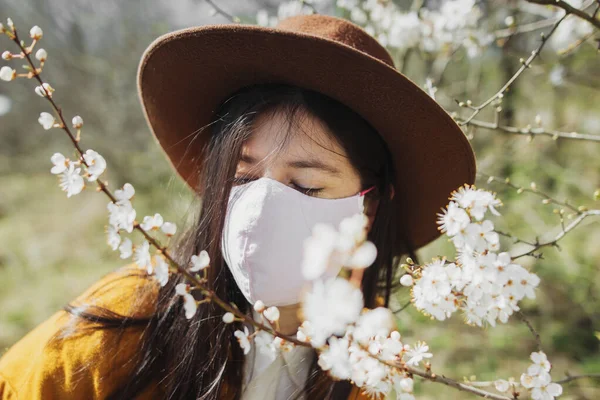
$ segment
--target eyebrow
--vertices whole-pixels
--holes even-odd
[[[306,160],[297,160],[289,161],[287,164],[288,167],[297,168],[304,168],[319,169],[330,174],[335,175],[340,175],[341,173],[338,169],[333,166],[326,164],[319,160],[315,159],[308,159]],[[259,161],[257,159],[247,154],[243,154],[240,159],[242,161],[251,164],[255,164]]]

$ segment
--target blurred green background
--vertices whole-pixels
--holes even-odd
[[[56,90],[54,96],[69,121],[75,114],[84,117],[82,148],[92,148],[106,157],[109,167],[105,177],[113,189],[128,181],[136,187],[135,205],[139,216],[159,213],[180,226],[195,206],[192,196],[170,168],[144,122],[135,87],[136,67],[143,51],[156,37],[173,29],[209,23],[228,23],[226,17],[209,15],[211,8],[205,1],[79,1],[8,0],[0,3],[0,18],[11,17],[22,32],[37,24],[45,30],[41,45],[50,54],[43,74]],[[105,244],[106,198],[89,190],[68,200],[58,187],[56,177],[49,174],[52,153],[72,154],[71,142],[58,130],[44,131],[37,121],[40,112],[49,111],[46,102],[33,93],[34,82],[22,79],[0,85],[0,348],[0,353],[103,275],[127,262]],[[523,265],[543,278],[535,299],[522,302],[523,310],[541,335],[543,347],[553,364],[554,380],[569,374],[600,373],[600,232],[597,219],[590,218],[560,241],[560,249],[545,248],[544,259],[522,258]],[[476,151],[479,172],[509,178],[513,183],[527,187],[531,181],[555,198],[591,208],[600,208],[592,193],[600,186],[600,143],[541,137],[530,140],[526,137],[472,128],[467,132]],[[564,56],[549,48],[513,86],[505,98],[501,122],[515,127],[531,124],[539,113],[545,126],[560,130],[600,134],[600,57],[594,46],[584,45]],[[433,371],[457,378],[474,376],[478,380],[519,377],[529,364],[528,355],[536,345],[526,326],[513,316],[507,325],[483,329],[464,325],[460,314],[444,322],[432,321],[410,308],[399,314],[399,325],[406,340],[425,339],[434,354]],[[527,57],[538,44],[538,32],[516,36],[507,44],[492,42],[479,57],[470,58],[459,48],[436,79],[436,98],[448,111],[460,111],[454,100],[485,101],[518,69],[520,57]],[[539,197],[478,178],[478,186],[496,191],[505,204],[499,211],[504,215],[494,219],[497,228],[529,241],[553,239],[561,227],[552,205],[542,205]],[[436,59],[415,50],[409,54],[394,52],[394,56],[404,61],[402,71],[423,88],[426,78],[436,74]],[[260,8],[276,14],[278,3],[238,1],[221,1],[218,5],[251,24]],[[583,380],[565,385],[564,399],[600,399],[599,381]],[[419,382],[416,397],[424,399],[460,399],[473,397],[440,385]],[[421,262],[440,253],[453,257],[452,247],[443,237],[419,251]],[[485,12],[502,14],[512,2],[486,2]],[[348,12],[322,1],[318,8],[321,13],[347,16]],[[503,239],[503,248],[517,254],[530,248]],[[410,294],[402,290],[395,300],[395,307],[405,303]],[[1,38],[0,50],[13,49],[5,36]],[[477,119],[492,121],[492,112],[486,109]]]

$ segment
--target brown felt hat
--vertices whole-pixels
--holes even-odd
[[[292,84],[328,95],[349,107],[366,119],[382,136],[392,153],[397,177],[394,200],[398,208],[398,225],[402,233],[397,249],[399,254],[407,244],[416,250],[440,236],[435,216],[447,202],[451,192],[466,183],[473,184],[475,176],[475,158],[471,146],[460,128],[445,111],[426,93],[396,69],[389,53],[363,29],[347,20],[330,16],[315,14],[290,17],[282,20],[275,28],[241,24],[213,24],[177,30],[160,36],[145,50],[138,68],[138,92],[147,121],[156,139],[181,177],[201,195],[197,174],[202,167],[201,151],[211,133],[208,128],[197,135],[199,129],[210,123],[217,108],[232,92],[251,84],[273,82]]]

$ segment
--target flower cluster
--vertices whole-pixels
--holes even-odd
[[[421,342],[414,346],[403,343],[400,333],[394,329],[395,325],[393,314],[388,308],[380,307],[370,310],[364,310],[356,319],[346,326],[343,336],[329,336],[326,345],[322,345],[317,324],[308,317],[299,330],[298,337],[320,348],[318,362],[320,367],[337,379],[350,380],[356,385],[372,395],[387,394],[394,388],[401,399],[412,399],[413,382],[404,366],[416,367],[426,359],[432,357],[428,346]],[[318,313],[313,308],[311,316]],[[316,295],[314,300],[318,300],[320,295]],[[320,315],[321,321],[324,315]]]
[[[458,253],[457,262],[449,262],[444,258],[436,259],[422,266],[407,265],[410,278],[401,280],[404,285],[411,286],[414,282],[412,297],[415,307],[439,320],[443,320],[459,309],[464,312],[467,323],[481,326],[486,322],[494,326],[498,320],[505,324],[512,313],[519,310],[518,302],[525,297],[535,298],[534,289],[539,285],[539,277],[513,262],[508,252],[496,253],[499,249],[499,234],[495,232],[492,221],[484,219],[487,210],[495,215],[499,215],[495,208],[502,204],[492,193],[466,185],[452,193],[451,200],[444,211],[438,215],[439,229],[452,239]]]
[[[377,38],[382,45],[395,49],[405,50],[412,48],[419,48],[423,51],[431,53],[450,51],[462,46],[470,57],[480,54],[482,48],[493,41],[493,36],[478,28],[480,20],[483,15],[482,11],[475,0],[452,0],[441,2],[437,8],[422,7],[419,11],[403,11],[393,2],[381,2],[374,0],[369,0],[362,2],[351,0],[337,0],[338,6],[349,11],[351,21],[364,26],[366,31]]]
[[[345,219],[339,224],[339,230],[328,224],[319,223],[313,227],[312,235],[304,241],[304,253],[302,269],[304,277],[308,280],[313,280],[319,278],[328,270],[339,271],[342,267],[360,269],[368,267],[376,260],[377,250],[374,244],[366,239],[368,218],[363,213],[358,213],[353,216]]]
[[[527,372],[522,374],[520,378],[520,384],[511,380],[498,380],[494,382],[494,386],[499,392],[504,393],[511,391],[515,391],[516,387],[520,386],[529,392],[533,400],[551,400],[561,395],[563,390],[561,385],[557,383],[552,383],[550,373],[551,365],[544,352],[540,351],[531,353],[530,358],[533,363],[528,367]]]

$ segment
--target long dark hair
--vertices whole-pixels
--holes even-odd
[[[250,307],[235,282],[221,255],[220,242],[230,190],[244,141],[250,137],[254,120],[261,113],[284,112],[290,125],[302,111],[321,120],[346,152],[351,163],[360,174],[363,189],[375,184],[378,189],[367,194],[367,202],[378,198],[379,204],[368,238],[378,247],[378,256],[373,265],[365,270],[362,285],[366,306],[371,308],[380,305],[388,306],[401,255],[415,256],[408,243],[402,250],[397,247],[399,231],[396,225],[396,211],[391,199],[395,176],[391,155],[385,143],[369,123],[351,109],[324,94],[287,84],[269,83],[244,87],[228,97],[217,111],[213,122],[196,133],[203,134],[211,133],[209,144],[200,152],[205,164],[197,182],[202,190],[202,206],[195,223],[180,236],[174,246],[170,246],[172,255],[180,265],[186,265],[191,256],[205,250],[209,253],[212,265],[208,269],[208,283],[221,298],[237,305],[242,312],[250,313]],[[186,319],[180,299],[174,296],[174,287],[184,279],[173,275],[168,283],[158,291],[155,313],[148,318],[133,318],[89,305],[69,305],[64,308],[80,322],[91,321],[96,329],[118,329],[122,333],[129,329],[143,329],[143,337],[139,345],[138,357],[128,380],[115,392],[110,395],[109,399],[132,399],[154,381],[160,380],[167,399],[199,399],[240,398],[244,356],[232,333],[239,324],[224,324],[221,319],[224,312],[212,303],[201,304],[192,320]],[[309,399],[346,399],[351,389],[350,383],[332,380],[318,368],[316,354],[313,353],[312,365],[304,391]]]

